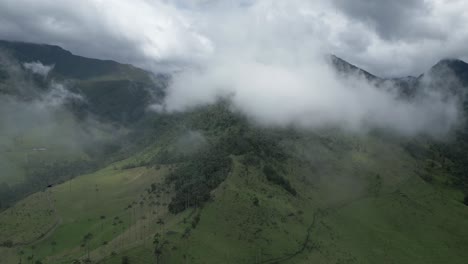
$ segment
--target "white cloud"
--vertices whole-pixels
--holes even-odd
[[[459,114],[456,99],[452,98],[444,99],[437,93],[425,95],[413,102],[399,100],[393,90],[378,89],[364,79],[351,77],[347,78],[337,76],[324,59],[306,65],[286,66],[275,63],[261,63],[243,59],[238,61],[230,60],[215,62],[201,71],[187,71],[175,77],[165,102],[165,111],[183,111],[199,105],[214,103],[219,97],[229,97],[235,109],[245,114],[261,124],[269,126],[296,126],[310,129],[333,127],[359,132],[375,128],[384,128],[407,136],[421,133],[437,136],[443,135],[457,124]]]
[[[50,107],[60,107],[67,102],[71,100],[80,101],[84,101],[83,96],[72,92],[67,89],[64,85],[60,83],[52,82],[48,91],[48,92],[43,95],[41,99],[37,101],[38,105],[49,108]]]
[[[30,63],[25,63],[23,64],[24,68],[36,74],[43,75],[41,76],[47,77],[47,76],[49,73],[54,67],[54,65],[44,65],[40,62],[28,62]]]
[[[232,1],[129,0],[101,1],[4,0],[0,4],[0,37],[5,38],[58,44],[77,53],[100,58],[111,58],[150,68],[168,64],[188,67],[176,75],[169,90],[165,106],[167,110],[183,110],[196,105],[213,102],[220,96],[230,96],[236,108],[262,123],[273,125],[286,125],[293,124],[312,128],[331,125],[355,130],[367,127],[388,127],[402,133],[411,134],[448,128],[455,123],[457,114],[455,102],[428,95],[413,104],[397,100],[392,92],[376,90],[373,85],[358,79],[339,79],[324,59],[324,54],[334,53],[374,73],[385,75],[419,74],[443,57],[467,57],[468,51],[465,47],[468,40],[468,6],[463,0],[394,1],[359,1],[354,5],[344,1],[258,0],[236,2]]]
[[[0,2],[0,38],[14,40],[57,44],[78,54],[99,58],[114,59],[147,67],[152,67],[154,63],[162,63],[182,60],[210,50],[211,42],[191,27],[190,18],[185,16],[173,6],[165,1],[127,0],[104,1],[96,0],[83,1],[25,0],[5,0]]]
[[[278,1],[274,0],[213,1],[209,0],[116,0],[111,2],[96,0],[81,1],[25,0],[2,0],[0,4],[0,38],[8,39],[57,44],[78,54],[100,58],[113,59],[136,64],[150,69],[157,66],[171,64],[185,65],[204,58],[218,48],[229,44],[232,39],[223,32],[223,26],[231,27],[237,25],[237,31],[230,33],[245,36],[245,31],[259,24],[252,16],[247,21],[237,20],[235,14],[252,14],[261,19],[282,21],[276,25],[283,29],[282,34],[313,34],[312,40],[326,52],[333,53],[373,72],[382,75],[418,75],[439,60],[446,57],[468,58],[468,52],[464,45],[468,40],[468,2],[461,0],[364,1],[322,0],[311,1],[303,0]],[[298,21],[295,17],[298,13],[304,20]],[[299,22],[302,33],[295,28]],[[246,44],[235,41],[237,45]],[[275,36],[279,39],[284,36]]]
[[[281,126],[294,125],[307,128],[320,128],[330,126],[357,131],[379,127],[405,134],[427,133],[434,135],[441,135],[456,124],[458,114],[456,101],[451,98],[444,101],[437,95],[424,96],[411,103],[399,100],[392,89],[379,90],[371,83],[359,78],[342,78],[337,76],[324,55],[330,49],[326,43],[335,39],[347,30],[346,24],[341,16],[321,14],[319,3],[311,4],[298,1],[279,2],[275,1],[262,1],[247,9],[241,8],[215,13],[214,18],[206,18],[210,21],[215,21],[217,16],[223,17],[223,24],[207,23],[202,30],[216,44],[214,52],[201,61],[198,68],[184,71],[175,76],[165,103],[167,111],[180,111],[202,104],[212,103],[220,97],[229,97],[237,110],[266,125],[277,125]]]

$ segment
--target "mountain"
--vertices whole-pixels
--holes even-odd
[[[336,70],[338,72],[342,74],[351,75],[357,75],[364,76],[367,80],[372,81],[381,81],[382,79],[364,70],[359,68],[352,64],[334,55],[331,55],[330,58],[331,63]]]
[[[454,59],[445,59],[440,61],[426,72],[416,77],[411,76],[392,78],[385,78],[379,77],[357,67],[333,55],[331,55],[331,64],[334,66],[338,73],[346,75],[363,76],[365,79],[374,83],[379,87],[384,87],[389,84],[398,88],[400,95],[406,98],[411,98],[424,89],[424,87],[430,86],[433,89],[440,89],[446,92],[459,96],[465,100],[466,93],[464,88],[468,86],[468,64],[462,60]]]
[[[9,53],[21,63],[39,61],[45,65],[54,65],[54,76],[57,77],[76,79],[86,79],[101,78],[105,76],[119,76],[123,79],[134,80],[144,80],[149,81],[148,77],[149,73],[135,67],[118,63],[114,61],[92,59],[74,55],[70,52],[65,50],[60,47],[52,45],[42,45],[30,43],[2,41],[0,39],[0,48]]]
[[[433,75],[441,75],[445,72],[450,71],[452,71],[453,75],[457,77],[464,87],[468,85],[468,64],[465,62],[461,60],[455,59],[445,59],[435,64],[437,65],[433,66],[429,72]]]
[[[0,51],[14,58],[15,62],[21,65],[25,63],[38,62],[53,67],[47,76],[47,80],[65,81],[70,90],[82,95],[89,100],[83,105],[79,105],[77,110],[83,112],[83,109],[103,119],[118,122],[131,122],[138,121],[143,115],[150,101],[163,95],[163,90],[168,80],[167,76],[161,74],[157,76],[128,64],[121,64],[114,61],[105,61],[77,56],[57,46],[32,44],[28,43],[0,41]],[[4,70],[0,76],[7,76]]]
[[[49,184],[68,179],[74,175],[95,169],[108,160],[115,159],[115,153],[133,145],[123,132],[143,118],[150,103],[157,101],[163,95],[168,76],[154,75],[141,69],[112,61],[104,61],[77,56],[56,46],[16,42],[0,41],[0,125],[2,129],[0,136],[0,164],[4,171],[0,178],[0,183],[5,182],[0,193],[0,200],[4,206]],[[27,67],[31,65],[40,69],[49,69],[45,74]],[[22,184],[10,186],[12,182]],[[48,149],[41,152],[35,149]],[[114,157],[107,157],[112,152]],[[25,178],[27,183],[20,183]]]
[[[2,110],[15,117],[21,129],[0,133],[0,165],[14,177],[6,177],[0,185],[0,263],[34,262],[39,263],[437,263],[465,263],[468,256],[468,208],[465,194],[467,190],[466,127],[459,128],[453,141],[441,142],[422,137],[403,138],[381,130],[362,135],[335,130],[306,131],[289,128],[257,127],[242,114],[232,111],[228,100],[195,108],[190,111],[170,114],[145,111],[149,103],[162,99],[169,77],[153,75],[128,65],[82,58],[54,46],[2,42],[10,57],[9,64],[2,61],[3,77],[9,92],[1,94]],[[399,83],[402,95],[410,99],[417,94],[427,74],[442,74],[441,66],[456,69],[450,72],[463,83],[465,64],[457,61],[443,61],[423,76],[394,79],[379,78],[336,57],[331,59],[340,74],[358,74],[383,86],[385,82]],[[55,66],[45,78],[30,73],[23,65],[35,61]],[[59,92],[57,82],[70,93],[61,104],[44,105]],[[39,93],[31,98],[15,95],[15,91],[25,86]],[[5,115],[0,115],[0,124],[14,125]],[[85,68],[94,68],[98,71],[74,69],[74,60]],[[31,104],[43,107],[26,111]],[[19,77],[12,81],[13,72]],[[48,109],[43,115],[37,111]]]

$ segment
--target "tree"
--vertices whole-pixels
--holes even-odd
[[[156,263],[160,263],[160,259],[162,255],[162,250],[164,243],[162,239],[162,236],[158,233],[156,233],[154,237],[153,243],[155,247],[154,252],[154,254],[156,258]]]
[[[289,181],[282,176],[278,174],[274,168],[269,165],[265,165],[263,169],[263,173],[264,173],[268,181],[269,181],[280,186],[293,195],[296,196],[297,192],[296,191],[291,185]]]
[[[130,264],[130,261],[128,256],[123,256],[122,259],[122,264]]]
[[[52,241],[51,243],[52,249],[52,251],[54,251],[57,244],[57,242],[56,241]]]
[[[193,229],[195,229],[198,224],[200,220],[200,213],[198,213],[198,215],[197,213],[193,219],[191,224]]]
[[[467,207],[468,205],[468,194],[466,194],[464,198],[463,204],[464,203]]]
[[[22,263],[22,256],[23,256],[25,252],[22,250],[21,249],[18,253],[19,257],[20,255],[20,259],[19,263]]]
[[[1,246],[9,248],[13,247],[14,244],[12,240],[7,240],[3,242],[0,244],[0,246]]]
[[[89,261],[90,256],[88,255],[90,254],[89,247],[89,242],[92,238],[94,236],[90,233],[86,234],[83,238],[83,242],[86,247],[87,253],[87,258]]]
[[[256,196],[252,199],[254,200],[252,201],[254,206],[259,206],[259,200]]]

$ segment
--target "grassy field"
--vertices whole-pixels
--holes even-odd
[[[121,263],[125,257],[131,263],[155,263],[153,236],[158,233],[162,242],[160,261],[166,263],[464,263],[468,257],[465,249],[468,244],[468,208],[461,203],[462,194],[438,182],[429,185],[417,175],[426,162],[414,159],[401,147],[391,142],[372,137],[314,134],[302,137],[300,141],[284,141],[283,145],[293,157],[281,166],[273,164],[297,192],[295,196],[280,186],[268,181],[260,166],[245,165],[241,156],[232,156],[233,168],[225,181],[212,192],[213,199],[202,207],[188,209],[177,215],[168,213],[167,206],[173,194],[172,188],[162,183],[165,176],[172,170],[171,165],[156,168],[138,167],[125,169],[146,160],[157,151],[154,146],[131,159],[116,163],[95,173],[78,177],[70,181],[29,197],[0,215],[0,231],[0,237],[14,237],[15,243],[28,243],[8,249],[0,247],[1,263],[14,263],[31,256],[46,263],[69,263],[77,259],[84,260],[88,256],[96,263]],[[435,177],[443,178],[448,176],[433,170]]]
[[[16,206],[5,211],[0,216],[0,233],[3,241],[10,240],[12,243],[20,245],[30,243],[45,235],[45,233],[57,224],[54,211],[49,202],[50,196],[50,192],[46,191],[37,193],[18,203]]]
[[[148,197],[144,202],[142,195],[151,184],[160,181],[165,172],[164,168],[157,171],[153,169],[139,168],[127,170],[119,170],[117,164],[92,174],[80,176],[63,184],[50,188],[45,192],[35,194],[22,201],[0,215],[1,230],[0,237],[7,239],[14,236],[13,242],[20,244],[14,251],[23,250],[25,256],[34,255],[34,259],[41,259],[53,263],[70,263],[71,260],[81,258],[88,250],[94,254],[93,250],[104,245],[110,253],[118,247],[126,246],[130,242],[128,238],[121,239],[120,245],[114,241],[127,232],[135,225],[140,225],[146,215],[148,222],[164,211],[163,206],[168,200],[168,193],[153,199],[159,202],[161,206],[152,206]],[[1,258],[0,263],[11,263],[20,256],[11,255],[11,250],[1,249],[10,252],[11,258]],[[48,233],[44,234],[55,224],[59,225]],[[90,239],[83,239],[87,234],[91,234]],[[139,233],[143,226],[137,228]],[[47,195],[51,199],[48,203]],[[39,241],[29,243],[35,239]],[[128,208],[130,204],[133,208]]]
[[[400,186],[396,191],[348,202],[338,207],[325,210],[320,216],[316,226],[313,230],[314,243],[309,255],[305,255],[301,258],[304,264],[316,261],[326,263],[465,263],[468,256],[465,249],[468,242],[467,223],[464,219],[468,216],[467,208],[457,200],[452,199],[454,194],[461,195],[447,190],[427,185],[418,178],[411,178]]]

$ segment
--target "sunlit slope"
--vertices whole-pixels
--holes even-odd
[[[34,255],[35,259],[42,260],[46,263],[69,263],[74,259],[78,259],[99,247],[108,254],[128,244],[120,242],[128,239],[126,233],[146,215],[145,225],[150,229],[152,221],[164,211],[163,206],[167,201],[170,194],[163,193],[154,203],[148,197],[142,202],[142,196],[153,182],[157,184],[165,173],[165,169],[158,170],[142,168],[137,168],[129,170],[121,170],[116,167],[110,167],[95,173],[78,177],[72,180],[28,197],[11,208],[1,213],[0,222],[0,237],[6,241],[11,240],[12,248],[1,247],[2,254],[10,257],[1,259],[0,263],[13,263],[19,259],[21,251],[25,252],[23,258]],[[123,234],[124,238],[116,243],[116,239]],[[89,234],[89,238],[83,239]]]

